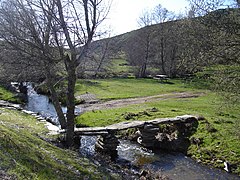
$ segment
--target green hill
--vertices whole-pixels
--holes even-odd
[[[128,75],[129,73],[138,77],[143,77],[154,74],[166,74],[171,77],[180,76],[197,72],[203,69],[203,67],[219,64],[229,64],[237,61],[239,64],[239,45],[236,43],[239,42],[239,28],[240,24],[239,19],[240,12],[239,9],[221,9],[210,13],[202,17],[193,18],[189,18],[161,23],[149,26],[110,38],[99,40],[92,43],[90,53],[85,64],[80,68],[82,73],[84,69],[88,72],[98,70],[100,76],[107,76],[107,77]],[[121,59],[124,65],[123,70],[119,74],[119,67],[117,70],[116,67],[116,59]],[[128,67],[128,71],[126,71],[126,66]],[[118,64],[121,68],[122,64]],[[115,64],[113,69],[112,64]]]

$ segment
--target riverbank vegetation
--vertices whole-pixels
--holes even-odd
[[[78,153],[74,151],[60,148],[45,141],[51,139],[50,135],[45,136],[48,132],[47,128],[44,127],[44,124],[38,121],[34,118],[21,112],[13,110],[9,110],[0,108],[0,169],[2,178],[17,179],[37,179],[41,180],[50,179],[109,179],[121,179],[120,175],[114,173],[110,174],[98,165],[95,164],[87,158],[80,157]]]
[[[14,95],[15,94],[11,92],[7,90],[7,89],[0,85],[0,100],[3,100],[11,102],[20,102],[18,98]]]

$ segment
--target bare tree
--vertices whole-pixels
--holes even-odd
[[[129,61],[132,66],[135,66],[135,76],[141,78],[146,77],[147,75],[147,67],[151,60],[153,47],[151,41],[152,43],[153,33],[151,27],[147,27],[143,28],[138,31],[131,36],[126,43],[126,47],[125,45],[124,50],[126,52],[128,61]]]
[[[240,0],[236,0],[237,7],[240,8]]]
[[[139,26],[142,27],[148,26],[153,24],[153,15],[149,10],[145,9],[141,14],[139,17],[139,19],[137,21]]]
[[[219,7],[223,7],[224,6],[224,2],[226,1],[222,0],[188,0],[190,5],[191,9],[194,9],[195,16],[202,16],[212,11],[219,9]]]
[[[172,12],[161,6],[163,5],[160,4],[156,6],[153,10],[153,19],[155,23],[162,23],[168,21],[174,20],[175,18],[175,14]]]
[[[85,64],[81,66],[87,71],[90,71],[94,73],[92,74],[91,74],[94,78],[98,77],[102,72],[106,73],[108,68],[111,66],[111,60],[113,53],[114,55],[113,44],[112,46],[113,42],[111,39],[112,38],[107,38],[97,41],[96,41],[90,45],[90,50],[84,60]]]
[[[161,23],[174,20],[175,18],[176,20],[176,15],[172,12],[161,6],[163,5],[160,4],[155,7],[155,8],[150,10],[146,9],[143,11],[139,17],[138,22],[139,26],[142,27],[149,26],[149,25]]]
[[[138,60],[138,65],[139,69],[137,75],[139,77],[146,77],[147,73],[147,66],[152,60],[152,55],[156,49],[153,44],[154,39],[157,39],[161,42],[157,43],[160,47],[157,51],[159,50],[160,57],[162,64],[162,69],[164,74],[166,73],[165,68],[164,70],[165,66],[164,61],[165,63],[164,54],[164,48],[166,44],[166,40],[163,34],[162,27],[160,24],[159,28],[160,27],[159,31],[155,32],[154,32],[150,26],[148,29],[141,30],[141,34],[139,38],[135,37],[135,43],[138,42],[138,46],[137,44],[139,50],[134,52],[135,57],[132,55],[128,57],[139,59]],[[165,8],[163,8],[159,3],[159,5],[155,7],[152,11],[149,11],[145,10],[139,18],[138,22],[141,27],[144,27],[152,25],[154,23],[162,23],[173,19],[174,17],[173,13],[172,13]],[[141,55],[141,56],[137,58],[136,53],[142,54]],[[163,35],[159,39],[158,38],[160,34]],[[132,47],[136,49],[138,48],[134,47]]]
[[[104,20],[109,9],[106,7],[101,7],[103,1],[99,0],[65,1],[57,0],[8,0],[1,2],[0,16],[1,32],[0,34],[1,38],[17,51],[21,52],[30,61],[37,62],[38,66],[42,67],[53,101],[62,128],[66,128],[67,132],[67,142],[68,146],[73,146],[74,130],[74,113],[75,109],[74,98],[74,94],[76,79],[76,69],[79,64],[86,53],[93,38],[99,24]],[[66,78],[67,82],[67,110],[66,119],[62,111],[54,85],[55,84],[54,75],[51,70],[57,63],[64,63],[67,76]]]
[[[97,66],[94,73],[94,77],[98,77],[97,76],[103,67],[106,67],[106,64],[110,64],[110,60],[111,56],[109,45],[110,45],[110,39],[107,39],[104,44],[101,45],[101,48],[100,53],[97,57],[93,55],[92,57],[95,61],[97,65]]]

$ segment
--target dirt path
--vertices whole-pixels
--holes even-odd
[[[204,94],[203,93],[199,93],[181,92],[177,92],[175,93],[163,94],[159,95],[149,96],[145,97],[131,98],[126,99],[112,100],[111,101],[94,103],[95,104],[88,103],[80,105],[77,106],[83,109],[83,111],[99,110],[104,109],[117,108],[124,107],[128,105],[137,104],[141,104],[147,102],[151,102],[169,99],[189,98],[195,98],[200,96]]]

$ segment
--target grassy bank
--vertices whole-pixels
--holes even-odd
[[[104,173],[103,169],[89,161],[88,159],[79,157],[79,153],[72,151],[59,148],[43,140],[47,132],[47,131],[43,124],[30,116],[17,111],[9,110],[0,108],[0,170],[6,172],[9,177],[20,179],[37,179],[42,180],[49,179],[100,179],[117,178],[117,175],[112,175],[112,178],[108,173]]]
[[[8,91],[3,87],[0,85],[0,100],[3,100],[11,102],[20,102],[20,101],[13,93]]]
[[[235,173],[240,174],[240,135],[239,131],[240,125],[240,116],[239,112],[240,106],[229,107],[224,105],[224,103],[221,98],[216,94],[207,90],[201,89],[194,89],[195,85],[174,80],[174,84],[159,84],[152,80],[131,80],[127,80],[125,84],[123,79],[117,80],[111,80],[110,81],[106,80],[96,81],[99,86],[91,86],[88,90],[93,93],[97,93],[98,97],[110,99],[125,97],[123,98],[131,97],[153,95],[156,93],[166,93],[188,91],[186,92],[199,91],[204,92],[204,95],[196,98],[188,98],[168,99],[155,102],[148,102],[143,104],[131,105],[121,108],[114,109],[98,110],[85,113],[76,119],[77,123],[89,126],[103,126],[123,121],[140,120],[145,120],[163,117],[174,117],[179,115],[190,114],[203,116],[207,120],[200,121],[197,132],[192,136],[201,141],[197,144],[191,144],[188,150],[188,154],[192,157],[204,163],[212,165],[216,167],[223,168],[224,166],[223,162],[227,161],[231,164],[232,170]],[[111,89],[112,84],[118,84],[117,86],[119,91]],[[114,96],[111,95],[111,91],[114,91]],[[138,85],[142,83],[142,87]],[[107,97],[105,94],[109,92]],[[141,87],[142,89],[136,88]]]

